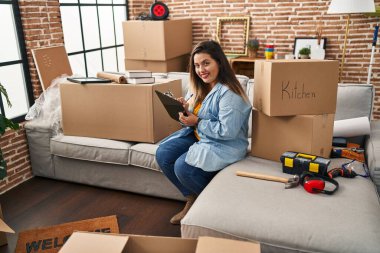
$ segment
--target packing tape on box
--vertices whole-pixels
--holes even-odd
[[[358,117],[360,118],[355,118],[343,120],[339,120],[334,122],[333,135],[335,137],[351,137],[367,135],[370,133],[370,123],[368,117]]]

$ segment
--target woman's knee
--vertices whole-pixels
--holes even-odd
[[[156,151],[156,160],[162,171],[170,170],[171,171],[173,170],[173,166],[178,157],[178,156],[177,152],[173,151],[173,149],[169,146],[164,145],[160,145]]]
[[[174,159],[170,156],[170,152],[165,147],[159,146],[156,152],[156,159],[157,163],[163,172],[164,171],[170,168],[167,168],[175,162],[171,160]]]
[[[161,165],[161,162],[162,164],[165,158],[164,154],[166,153],[164,152],[162,147],[160,145],[156,151],[156,155],[155,153],[156,160],[159,165]]]
[[[188,165],[183,158],[184,157],[181,157],[177,159],[174,165],[174,170],[175,174],[180,181],[183,182],[192,181],[192,171],[191,167],[193,166]]]

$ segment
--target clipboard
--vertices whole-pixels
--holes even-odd
[[[179,122],[180,122],[179,117],[179,112],[185,113],[183,114],[186,116],[187,116],[184,108],[182,104],[182,103],[171,97],[157,90],[155,90],[155,91],[161,102],[164,106],[170,117]]]
[[[72,82],[81,84],[92,83],[110,83],[113,81],[111,80],[102,78],[92,77],[73,77],[71,78],[67,78],[67,80]]]

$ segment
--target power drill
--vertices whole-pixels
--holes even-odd
[[[346,168],[334,168],[327,173],[330,178],[332,179],[338,176],[349,178],[353,178],[357,176],[358,175],[354,170]]]

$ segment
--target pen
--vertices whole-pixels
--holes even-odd
[[[194,94],[189,95],[191,96],[185,101],[187,102],[191,99]]]

